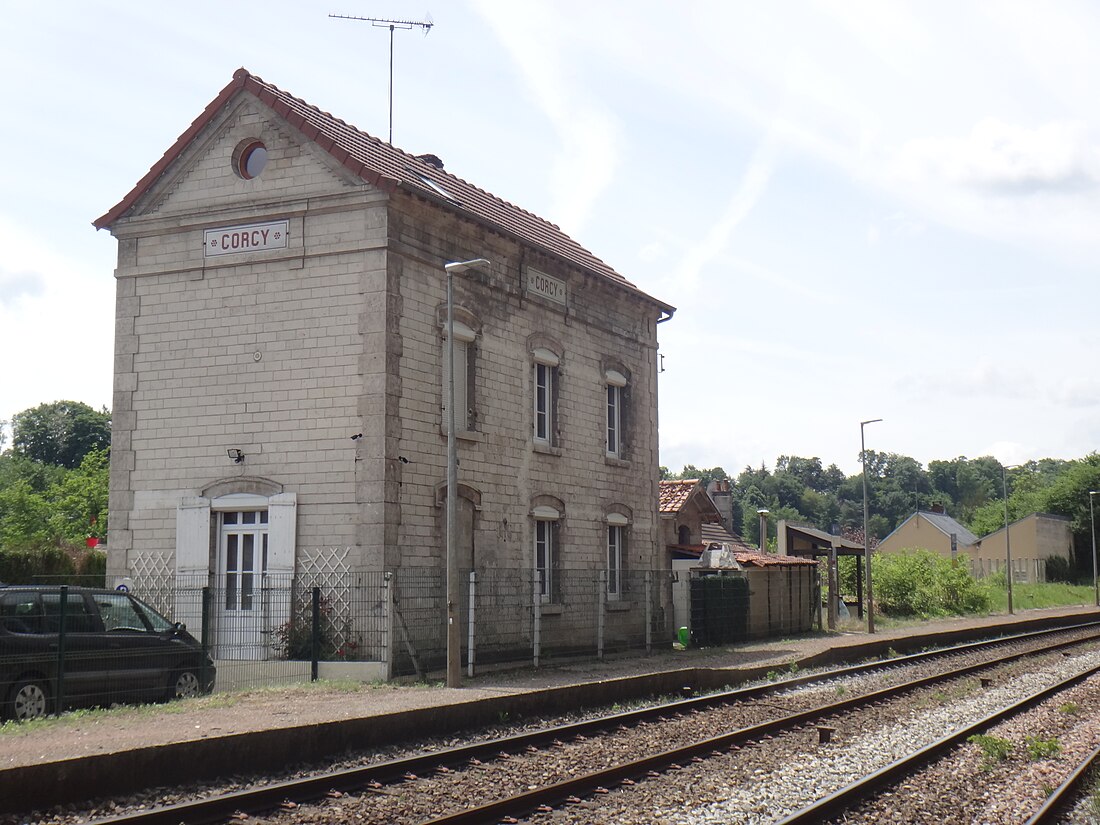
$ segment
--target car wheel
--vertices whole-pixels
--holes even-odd
[[[173,698],[190,698],[198,696],[201,692],[199,678],[193,671],[187,670],[177,673],[170,687],[170,696]]]
[[[44,684],[35,680],[26,680],[16,684],[11,694],[10,710],[12,718],[19,721],[24,721],[38,718],[46,715],[48,702],[48,695]]]

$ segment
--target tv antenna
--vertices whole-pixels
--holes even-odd
[[[371,22],[374,27],[388,27],[390,35],[389,84],[389,142],[391,146],[393,142],[393,75],[394,33],[395,29],[410,30],[417,27],[423,28],[426,37],[434,24],[430,19],[426,21],[400,20],[394,20],[335,14],[328,14],[330,18]]]

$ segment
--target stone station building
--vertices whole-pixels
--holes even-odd
[[[606,573],[605,598],[630,613],[626,574],[665,566],[658,519],[657,330],[674,308],[646,294],[555,226],[449,173],[437,156],[406,154],[241,69],[126,197],[94,223],[118,238],[117,292],[108,575],[136,585],[190,577],[219,587],[210,621],[222,629],[249,613],[252,625],[233,624],[239,649],[256,641],[257,659],[272,655],[270,635],[291,608],[269,606],[255,594],[278,580],[358,581],[375,574],[442,570],[445,563],[447,317],[445,263],[484,258],[491,264],[453,275],[459,566],[463,571],[509,570],[528,582],[540,573],[539,598],[550,618],[570,611],[569,570]]]

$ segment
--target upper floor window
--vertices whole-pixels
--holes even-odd
[[[533,437],[536,444],[552,446],[557,442],[556,433],[558,369],[560,361],[558,355],[548,349],[538,348],[533,351]]]
[[[474,430],[473,389],[472,373],[474,342],[477,335],[472,328],[455,319],[453,326],[454,330],[454,391],[456,432]],[[443,420],[443,428],[446,432],[449,425],[448,403],[450,390],[450,374],[451,365],[448,357],[447,330],[444,326],[442,406]]]
[[[609,370],[605,372],[606,393],[606,436],[605,445],[607,457],[619,458],[623,457],[624,414],[625,390],[627,383],[626,376],[615,370]]]

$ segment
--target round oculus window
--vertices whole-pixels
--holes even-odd
[[[264,144],[259,141],[253,141],[246,144],[238,156],[237,169],[240,176],[246,180],[258,177],[264,170],[268,162],[268,152]]]

